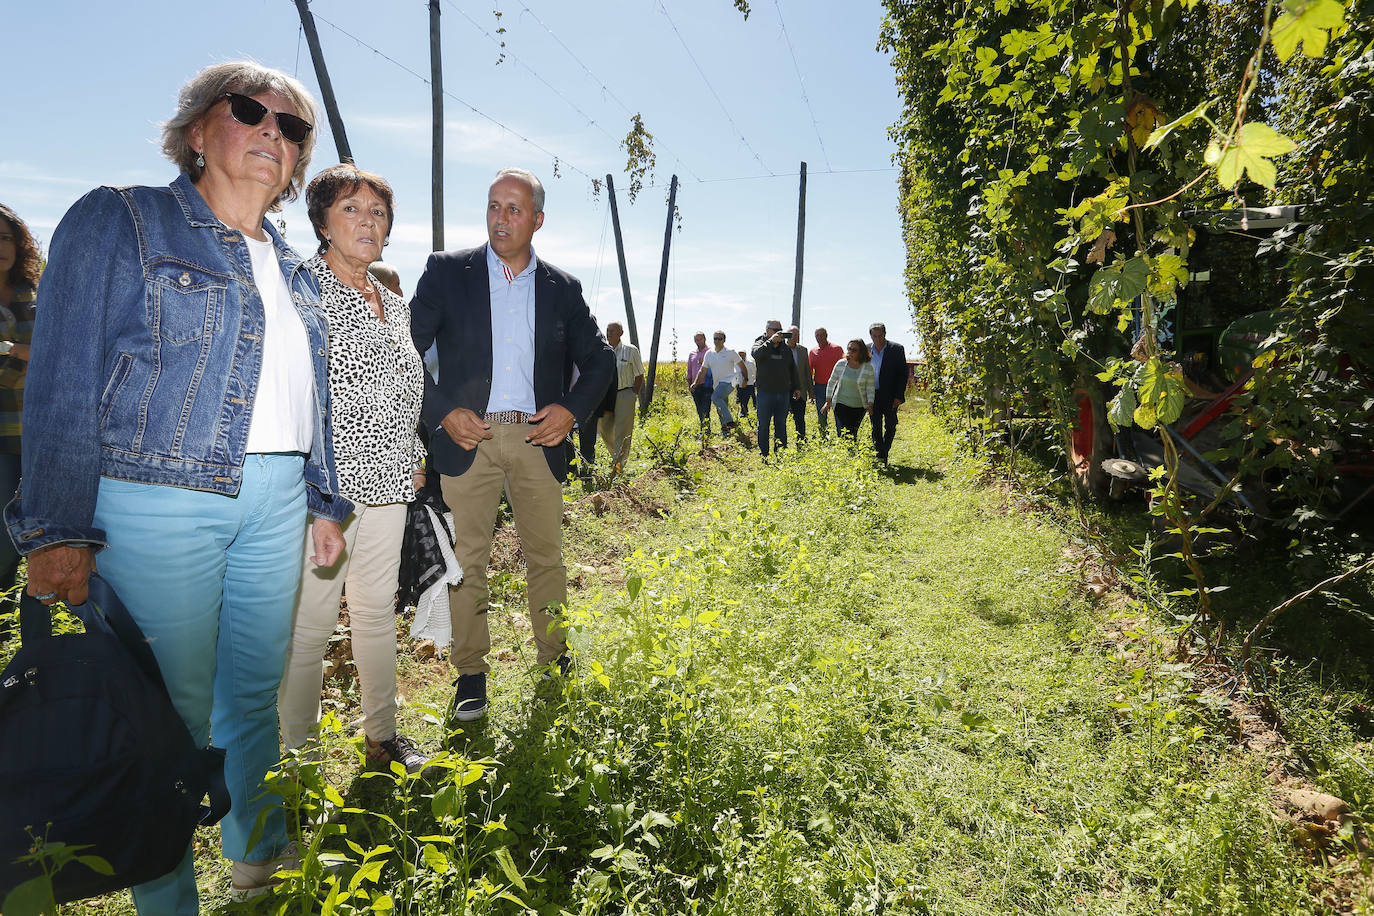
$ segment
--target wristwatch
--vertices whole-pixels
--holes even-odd
[[[12,350],[15,345],[13,341],[4,340],[0,342],[0,355],[8,354]]]

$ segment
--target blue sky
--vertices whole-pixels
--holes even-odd
[[[883,12],[876,0],[754,0],[747,22],[728,0],[442,0],[446,141],[446,247],[466,247],[484,242],[483,205],[492,174],[503,165],[519,165],[540,174],[548,191],[545,223],[534,239],[539,256],[579,276],[600,323],[625,318],[606,195],[594,196],[589,178],[614,173],[641,345],[648,356],[671,174],[678,173],[681,228],[674,231],[660,360],[671,358],[674,327],[681,359],[695,330],[725,329],[730,343],[743,347],[771,316],[789,320],[793,284],[799,161],[809,164],[802,318],[804,339],[823,323],[835,339],[864,335],[869,321],[884,321],[896,341],[913,340],[902,284],[903,257],[888,128],[900,112],[887,55],[874,50]],[[6,69],[16,90],[0,152],[0,198],[23,216],[45,246],[66,207],[98,184],[165,184],[175,175],[158,150],[159,124],[173,112],[177,90],[195,71],[212,62],[248,57],[297,75],[319,97],[293,0],[242,0],[236,3],[14,1],[6,13]],[[430,249],[430,102],[428,85],[404,69],[429,75],[427,3],[315,0],[311,5],[356,162],[387,177],[397,192],[397,220],[386,255],[411,291]],[[655,183],[630,204],[622,140],[636,111],[655,138]],[[288,240],[305,253],[315,244],[301,201],[284,212]],[[337,160],[334,142],[322,114],[311,173]]]

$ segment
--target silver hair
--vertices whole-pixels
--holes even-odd
[[[610,328],[614,327],[620,330],[623,335],[624,331],[624,327],[619,321],[613,321],[607,324],[607,331],[609,332]]]
[[[196,165],[197,153],[190,147],[189,136],[192,128],[203,119],[224,93],[230,91],[251,96],[267,92],[277,93],[289,102],[297,115],[313,125],[319,121],[315,100],[302,83],[285,73],[244,59],[207,66],[188,81],[179,92],[177,111],[162,127],[161,145],[163,154],[194,182],[200,179],[204,169]],[[316,141],[317,131],[311,130],[302,144],[291,180],[271,209],[279,210],[282,203],[296,199],[305,183],[305,176]]]
[[[492,185],[504,178],[509,177],[515,178],[525,182],[530,186],[533,198],[534,210],[537,213],[543,212],[545,203],[545,190],[539,178],[528,170],[513,167],[500,169],[493,179]]]
[[[886,335],[886,328],[884,323],[880,322],[875,322],[870,325],[868,329],[870,333],[875,330],[880,330]]]

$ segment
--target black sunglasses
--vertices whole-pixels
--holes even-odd
[[[232,117],[238,122],[247,126],[258,126],[269,112],[268,108],[249,96],[233,92],[225,92],[219,98],[228,100]],[[283,112],[273,112],[279,133],[288,141],[302,145],[313,127],[310,123],[295,115]]]

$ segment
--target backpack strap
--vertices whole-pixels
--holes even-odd
[[[47,638],[51,636],[52,621],[50,608],[28,593],[26,589],[21,592],[19,604],[20,610],[20,637],[22,645],[37,645]]]
[[[86,604],[72,610],[90,625],[89,618],[93,613],[101,617],[123,644],[147,675],[166,692],[166,686],[155,657],[147,640],[125,606],[109,584],[97,574],[93,574],[89,581],[89,594]]]
[[[224,775],[225,750],[212,746],[200,750],[202,770],[206,778],[209,804],[201,806],[200,825],[208,827],[218,823],[230,810],[231,802]]]

